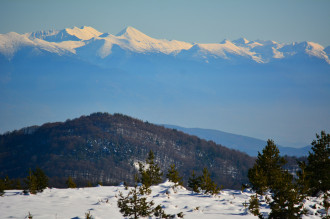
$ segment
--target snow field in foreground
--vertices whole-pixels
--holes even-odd
[[[0,198],[0,218],[26,218],[29,212],[33,215],[33,219],[84,219],[87,212],[90,211],[91,215],[96,219],[123,218],[117,206],[117,196],[120,190],[125,195],[129,192],[122,186],[99,186],[99,187],[68,189],[45,189],[43,192],[36,195],[23,195],[21,190],[7,190],[4,196]],[[152,192],[148,199],[154,201],[155,205],[161,204],[167,214],[176,214],[183,211],[184,218],[215,218],[233,219],[238,218],[258,218],[248,213],[243,204],[244,202],[248,203],[250,196],[255,193],[248,191],[243,192],[236,190],[222,190],[218,196],[212,196],[193,193],[182,187],[176,189],[176,192],[170,187],[174,184],[166,182],[159,185],[151,187]],[[316,212],[320,206],[321,199],[314,198],[310,198],[305,202],[305,206],[311,214]],[[271,211],[263,202],[260,211],[266,214]],[[309,215],[303,218],[320,218],[319,216]]]

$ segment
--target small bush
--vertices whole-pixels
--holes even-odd
[[[85,219],[93,219],[95,218],[91,215],[90,211],[86,213],[85,214]]]
[[[202,191],[205,194],[215,195],[219,193],[221,189],[221,187],[220,187],[211,179],[210,174],[207,169],[208,168],[204,168],[203,171],[203,175],[197,177],[193,171],[191,176],[188,181],[188,186],[193,189],[193,191],[198,193]]]
[[[133,217],[131,218],[147,217],[151,216],[154,211],[153,205],[154,205],[153,201],[149,202],[148,202],[146,197],[142,197],[141,194],[140,190],[139,190],[136,185],[132,190],[130,190],[127,196],[124,196],[120,191],[119,193],[119,197],[117,203],[117,205],[124,217]]]
[[[259,216],[260,214],[260,209],[259,211],[260,205],[259,201],[257,195],[257,193],[255,196],[251,196],[249,202],[249,207],[248,207],[250,212],[255,216]]]
[[[27,216],[28,219],[33,219],[33,215],[29,212]]]
[[[0,196],[3,196],[5,192],[4,193],[5,188],[5,184],[4,184],[3,180],[0,179]]]
[[[39,168],[37,166],[36,170],[33,171],[29,170],[29,173],[26,179],[25,180],[25,184],[27,185],[27,189],[31,194],[35,194],[39,192],[43,192],[43,191],[48,185],[48,178],[44,172]]]
[[[66,182],[66,184],[68,187],[69,188],[76,188],[77,187],[76,184],[70,176],[69,176]]]
[[[183,218],[184,216],[183,212],[181,212],[176,215],[180,218]]]
[[[175,165],[176,164],[172,164],[168,170],[168,172],[166,176],[168,179],[170,181],[174,183],[175,183],[175,187],[179,185],[183,185],[182,177],[180,177],[179,173],[176,168]]]

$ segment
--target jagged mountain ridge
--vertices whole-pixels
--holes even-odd
[[[175,163],[186,182],[193,169],[199,174],[205,166],[210,170],[212,176],[218,183],[230,188],[239,188],[242,183],[247,182],[247,169],[252,166],[254,159],[243,153],[218,145],[213,142],[202,140],[194,136],[190,136],[181,132],[155,125],[120,114],[95,113],[88,116],[83,116],[77,119],[69,120],[65,122],[47,123],[41,126],[28,127],[9,133],[0,136],[0,177],[8,175],[12,178],[25,177],[28,169],[38,166],[44,170],[51,179],[60,178],[63,184],[65,178],[71,176],[78,180],[96,182],[101,181],[105,183],[118,183],[124,181],[132,183],[136,172],[136,166],[139,161],[144,162],[150,149],[155,153],[156,161],[165,173],[171,163]]]
[[[60,55],[64,54],[62,50],[80,57],[81,51],[83,59],[87,48],[90,56],[95,56],[104,59],[114,52],[116,47],[118,47],[127,52],[150,54],[159,53],[190,60],[200,60],[204,62],[209,62],[209,59],[217,59],[229,61],[234,61],[238,58],[247,60],[257,63],[269,63],[280,60],[284,60],[289,58],[303,56],[308,58],[317,59],[330,65],[329,58],[326,49],[320,45],[312,42],[290,43],[279,43],[272,41],[261,41],[263,40],[249,41],[244,38],[232,41],[225,40],[221,43],[206,44],[198,43],[194,44],[173,40],[172,41],[152,38],[132,27],[127,27],[116,35],[100,32],[91,27],[84,27],[79,28],[75,27],[57,31],[56,30],[44,31],[22,34],[9,33],[0,35],[0,53],[9,59],[28,43],[28,44],[37,48],[46,50]]]
[[[98,31],[91,27],[84,26],[80,28],[76,27],[72,28],[66,28],[62,30],[39,31],[25,34],[28,38],[32,39],[36,39],[36,38],[44,40],[50,42],[54,42],[73,41],[88,40],[95,37],[102,35],[102,33]]]

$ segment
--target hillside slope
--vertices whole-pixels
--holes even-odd
[[[209,169],[214,180],[227,188],[239,188],[241,184],[247,182],[247,172],[255,160],[244,153],[218,145],[213,142],[200,139],[194,136],[190,136],[182,132],[156,125],[119,114],[95,113],[88,116],[83,116],[77,119],[54,123],[47,123],[41,126],[30,127],[9,133],[0,136],[0,178],[9,175],[10,178],[25,177],[29,168],[34,168],[38,166],[45,171],[47,175],[51,177],[51,184],[62,186],[66,178],[70,176],[83,183],[100,181],[106,184],[112,184],[124,181],[132,183],[136,169],[137,162],[145,161],[147,154],[150,150],[154,151],[157,162],[165,173],[167,168],[173,163],[177,166],[186,183],[193,169],[199,174],[205,166]]]

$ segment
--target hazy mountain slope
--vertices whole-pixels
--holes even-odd
[[[172,125],[164,125],[165,127],[179,130],[191,135],[194,135],[200,138],[213,141],[218,144],[224,145],[230,148],[245,152],[251,156],[257,156],[258,152],[262,152],[262,150],[267,144],[267,142],[262,140],[250,137],[234,134],[229,133],[216,130],[196,128],[186,128],[178,126]],[[298,156],[296,157],[304,156],[308,156],[308,151],[310,151],[311,146],[307,146],[302,148],[297,148],[285,147],[277,145],[279,149],[282,156],[286,155],[291,156]]]

